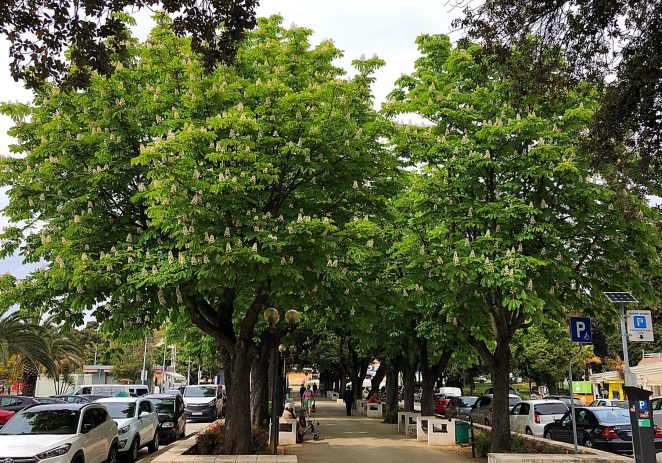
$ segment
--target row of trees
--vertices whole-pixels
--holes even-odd
[[[501,62],[486,60],[478,44],[453,45],[445,35],[423,35],[417,40],[421,53],[413,73],[399,79],[382,111],[375,111],[370,87],[382,62],[377,58],[356,60],[352,78],[332,63],[342,54],[329,40],[311,48],[308,28],[283,28],[280,17],[263,18],[239,45],[234,63],[209,71],[188,38],[178,37],[168,16],[158,15],[158,24],[144,44],[129,38],[126,50],[114,56],[113,75],[92,74],[88,88],[69,93],[51,84],[37,90],[33,104],[3,104],[2,110],[14,119],[15,153],[0,162],[0,185],[7,187],[10,201],[4,212],[13,224],[2,232],[2,256],[20,253],[26,262],[46,264],[20,281],[6,276],[1,300],[38,313],[50,313],[69,326],[80,325],[89,312],[107,327],[142,339],[144,330],[175,320],[189,320],[212,338],[224,368],[228,395],[226,453],[251,452],[250,423],[265,421],[269,356],[274,341],[261,318],[266,306],[302,310],[305,325],[324,342],[337,343],[354,384],[361,384],[367,361],[378,351],[391,387],[399,371],[405,372],[405,390],[412,390],[415,368],[423,372],[423,411],[432,409],[432,386],[452,358],[468,367],[478,356],[490,370],[495,386],[493,451],[509,449],[508,391],[513,339],[528,326],[562,322],[572,312],[611,311],[600,291],[628,289],[649,305],[658,299],[651,280],[660,274],[658,215],[626,180],[592,162],[596,155],[584,144],[600,95],[599,89],[568,74],[558,56],[533,37],[511,48]],[[547,85],[527,86],[522,79],[532,54],[541,54],[552,77]],[[425,120],[423,125],[400,124],[399,117],[413,112]]]

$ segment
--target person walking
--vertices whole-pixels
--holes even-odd
[[[307,386],[303,394],[304,403],[304,407],[306,410],[308,416],[311,416],[315,405],[315,401],[313,393],[310,385],[307,385]]]
[[[305,406],[304,405],[304,396],[303,398],[306,388],[304,382],[302,382],[301,385],[299,392],[300,392],[301,407]]]
[[[313,393],[316,397],[317,393],[317,389],[318,389],[317,383],[313,383],[312,390],[313,388]]]
[[[354,401],[354,394],[350,384],[347,384],[346,389],[344,393],[343,399],[345,403],[346,409],[346,416],[351,416],[351,412]]]

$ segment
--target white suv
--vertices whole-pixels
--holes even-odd
[[[117,463],[118,447],[117,425],[110,417],[103,406],[91,403],[81,404],[62,404],[48,404],[31,406],[19,412],[0,430],[0,461],[10,461],[21,462],[46,460],[50,463]]]
[[[511,431],[536,436],[543,436],[545,425],[562,418],[564,414],[568,411],[568,407],[561,400],[525,400],[515,405],[511,410],[509,418],[510,419]]]
[[[125,456],[130,463],[136,462],[140,448],[147,446],[151,454],[159,449],[158,426],[158,414],[153,410],[152,403],[147,399],[127,397],[101,398],[95,402],[105,406],[111,416],[118,425],[119,451],[121,456]]]

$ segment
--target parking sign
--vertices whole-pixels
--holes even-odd
[[[628,337],[630,341],[654,341],[654,337],[651,313],[649,310],[629,310],[627,313],[627,323]]]
[[[570,320],[571,335],[571,339],[573,342],[588,343],[592,343],[592,334],[591,327],[590,318],[586,317],[572,317]]]

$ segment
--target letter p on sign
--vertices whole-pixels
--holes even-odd
[[[570,320],[571,335],[571,339],[573,342],[588,343],[592,343],[592,335],[590,318],[584,317],[572,317]]]

